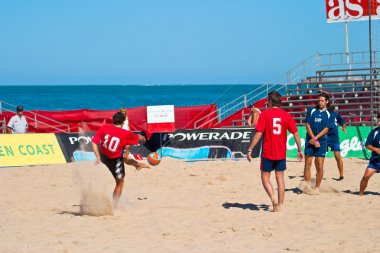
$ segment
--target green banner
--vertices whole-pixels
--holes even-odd
[[[370,151],[367,150],[364,145],[368,135],[371,130],[371,126],[348,126],[345,134],[339,126],[339,134],[341,153],[341,157],[354,158],[358,158],[369,159],[370,155]],[[287,139],[287,158],[297,158],[297,147],[292,134],[289,133]],[[306,135],[306,127],[303,126],[298,128],[301,139],[302,149],[304,150],[305,141]],[[326,156],[327,158],[334,157],[333,152],[329,151]]]

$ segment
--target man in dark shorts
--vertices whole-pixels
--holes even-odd
[[[380,172],[380,112],[378,112],[377,115],[377,123],[378,127],[372,129],[368,136],[366,140],[365,146],[368,150],[372,151],[371,155],[370,160],[362,178],[360,183],[360,187],[359,196],[363,196],[369,180],[376,172]]]
[[[264,188],[271,200],[273,205],[273,211],[276,212],[280,210],[282,205],[283,205],[285,192],[284,172],[286,169],[286,157],[287,131],[293,134],[298,149],[298,153],[297,157],[299,161],[303,159],[300,137],[295,122],[289,113],[280,108],[282,100],[281,96],[277,91],[273,91],[268,94],[268,101],[269,109],[261,113],[256,126],[256,131],[247,153],[247,160],[251,163],[251,154],[252,150],[257,144],[263,135],[263,142],[261,156],[261,177]],[[276,201],[273,187],[270,181],[270,174],[274,169],[278,188],[278,201]]]
[[[121,195],[122,191],[125,173],[124,161],[128,159],[129,149],[123,154],[125,147],[129,145],[137,145],[141,139],[141,141],[146,141],[145,137],[133,133],[127,130],[121,129],[126,118],[124,114],[120,112],[113,114],[113,125],[104,125],[98,130],[92,140],[92,146],[97,159],[97,163],[101,162],[107,166],[115,179],[116,185],[113,194],[114,206],[116,206]],[[99,151],[98,144],[100,147],[100,153]]]

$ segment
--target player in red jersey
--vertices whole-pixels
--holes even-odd
[[[273,204],[273,211],[275,212],[279,211],[284,201],[285,190],[284,173],[286,169],[286,157],[287,131],[293,134],[298,150],[297,158],[300,162],[303,158],[300,139],[296,125],[290,114],[280,108],[282,100],[281,96],[277,91],[273,91],[268,94],[268,101],[269,109],[261,113],[256,127],[256,131],[247,153],[247,159],[250,163],[252,159],[251,154],[252,150],[257,144],[263,135],[263,140],[261,156],[261,177],[263,185]],[[270,174],[274,169],[278,188],[278,202],[276,200],[273,187],[270,181]]]
[[[141,141],[146,141],[145,137],[133,133],[122,128],[124,122],[126,117],[123,113],[119,112],[113,115],[113,125],[104,125],[98,130],[92,140],[92,146],[97,159],[96,163],[100,163],[100,161],[106,165],[115,179],[116,185],[113,194],[114,206],[116,206],[121,195],[122,191],[125,173],[124,162],[128,160],[129,148],[128,150],[129,145],[137,145],[141,139]],[[126,151],[123,155],[123,151],[127,147]],[[98,144],[100,144],[100,153],[99,151]]]

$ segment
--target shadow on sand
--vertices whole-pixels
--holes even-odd
[[[249,203],[245,204],[237,203],[229,203],[227,202],[222,205],[225,209],[234,208],[236,208],[247,209],[255,211],[263,210],[266,211],[270,211],[270,206],[265,204],[262,204],[258,205]]]
[[[303,193],[302,190],[298,189],[300,188],[294,187],[296,188],[286,189],[285,188],[285,192],[290,191],[291,191],[296,194],[302,194]]]
[[[337,181],[343,181],[345,179],[343,178],[332,178],[332,180]]]
[[[378,195],[376,196],[380,195],[380,193],[378,192],[366,191],[365,190],[364,195]],[[341,191],[344,193],[356,195],[359,195],[359,192],[357,191],[354,192],[350,190],[344,190],[346,191]]]
[[[57,214],[64,215],[81,216],[83,215],[79,212],[71,211],[59,211],[61,212],[57,212]]]
[[[288,178],[291,179],[299,178],[303,179],[305,177],[303,175],[297,176],[289,175]]]

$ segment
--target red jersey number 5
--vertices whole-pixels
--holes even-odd
[[[110,135],[108,134],[103,138],[105,138],[103,146],[105,148],[112,152],[114,152],[116,151],[118,146],[120,142],[120,139],[116,137],[112,137],[109,141]]]
[[[281,133],[281,118],[273,118],[273,134],[278,135],[282,134]]]

